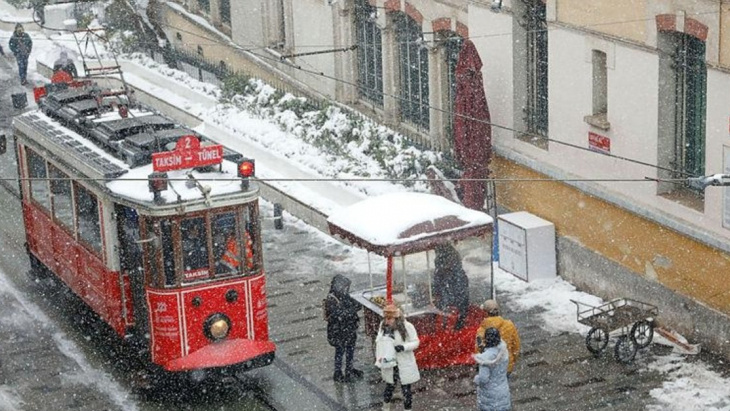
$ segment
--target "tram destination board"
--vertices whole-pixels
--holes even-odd
[[[220,164],[223,158],[223,146],[219,145],[201,146],[198,137],[192,136],[182,136],[176,144],[175,149],[171,151],[154,153],[152,157],[154,171],[161,172],[182,169],[207,166],[216,164]]]

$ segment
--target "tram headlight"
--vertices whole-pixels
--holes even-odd
[[[204,324],[204,333],[206,337],[213,341],[218,341],[227,337],[230,331],[231,325],[230,319],[225,314],[217,313],[208,317]]]

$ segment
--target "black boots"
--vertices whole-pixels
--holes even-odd
[[[338,370],[334,372],[333,380],[336,382],[354,382],[363,378],[363,372],[354,368],[348,371],[346,371],[343,375],[342,371]]]
[[[336,382],[346,382],[345,377],[342,372],[341,370],[336,370],[334,373],[333,380]]]
[[[363,379],[363,372],[359,370],[353,368],[345,373],[345,380],[348,382],[352,382]]]

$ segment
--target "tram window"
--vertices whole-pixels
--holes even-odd
[[[50,201],[46,164],[45,160],[40,156],[30,149],[26,149],[29,172],[31,197],[44,208],[50,211]]]
[[[86,189],[77,184],[74,184],[75,192],[77,222],[78,226],[77,228],[79,237],[97,253],[101,253],[101,235],[98,203],[96,197]]]
[[[188,281],[209,276],[209,267],[208,238],[205,219],[202,217],[188,219],[182,220],[180,228],[182,241],[184,276],[184,280]]]
[[[163,262],[165,282],[165,286],[173,286],[177,285],[176,277],[175,273],[174,252],[172,236],[172,223],[168,220],[162,220],[160,225],[161,227],[161,238]]]
[[[73,232],[74,228],[73,215],[73,209],[71,183],[68,176],[53,166],[49,166],[48,170],[50,179],[51,199],[51,207],[54,218],[63,226]]]
[[[213,250],[215,265],[215,273],[218,275],[232,274],[240,272],[241,263],[241,244],[238,233],[235,213],[232,212],[213,216],[212,220]]]

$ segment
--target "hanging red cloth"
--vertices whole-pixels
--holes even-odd
[[[483,80],[481,72],[482,62],[474,45],[470,40],[465,40],[460,51],[457,64],[455,69],[456,87],[454,110],[454,151],[455,157],[463,172],[462,179],[486,179],[489,175],[489,163],[492,155],[490,115],[485,94]],[[460,181],[462,204],[470,209],[483,210],[486,193],[487,181]]]

